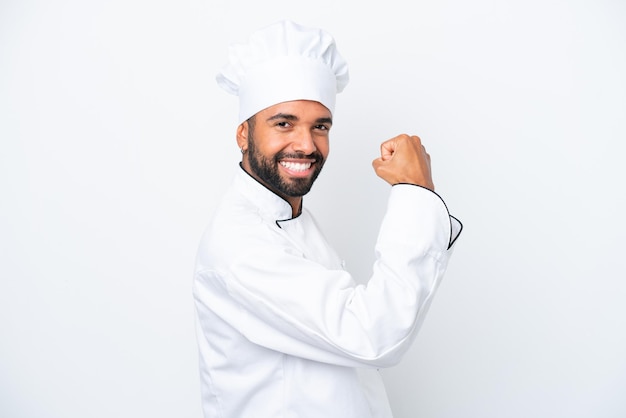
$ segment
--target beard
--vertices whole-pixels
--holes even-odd
[[[250,130],[248,136],[248,148],[247,157],[251,169],[265,185],[277,194],[290,197],[299,197],[303,196],[309,192],[314,182],[321,171],[325,161],[323,155],[317,151],[307,155],[300,153],[291,153],[279,152],[272,157],[268,157],[260,153],[256,147],[252,131]],[[307,178],[292,178],[286,179],[280,176],[279,168],[280,160],[286,158],[310,158],[315,159],[313,175]]]

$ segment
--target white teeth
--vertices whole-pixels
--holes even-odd
[[[291,162],[281,161],[280,164],[286,168],[293,171],[304,171],[310,168],[311,164],[310,162],[308,163],[301,163]]]

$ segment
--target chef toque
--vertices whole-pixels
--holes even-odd
[[[216,78],[218,85],[230,93],[239,96],[239,124],[263,109],[279,103],[295,100],[309,100],[318,101],[330,110],[331,115],[334,111],[336,95],[344,89],[349,80],[347,63],[339,53],[332,36],[325,30],[305,27],[285,19],[252,33],[246,44],[234,44],[230,46],[228,63],[218,74]]]

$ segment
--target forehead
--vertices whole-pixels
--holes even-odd
[[[321,118],[331,118],[331,112],[323,105],[317,101],[303,100],[296,100],[294,101],[282,102],[264,109],[257,113],[257,117],[261,120],[266,120],[278,114],[282,114],[294,116],[303,121],[308,120],[315,121]]]

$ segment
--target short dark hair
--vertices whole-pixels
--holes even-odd
[[[256,117],[255,119],[256,114],[254,115],[253,115],[246,120],[248,122],[249,128],[250,131],[254,131],[255,123]]]

